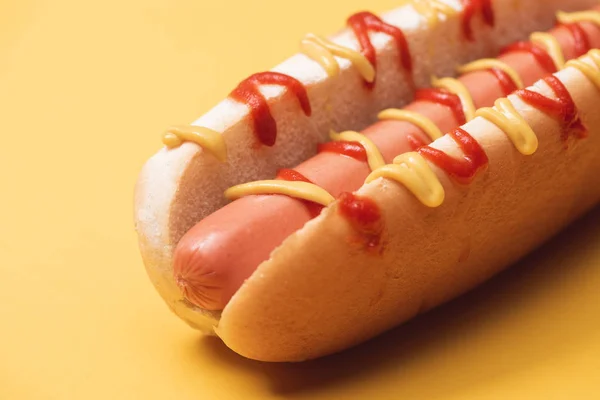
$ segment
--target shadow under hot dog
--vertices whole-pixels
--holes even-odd
[[[517,370],[527,370],[562,352],[568,353],[575,344],[594,339],[599,334],[588,326],[592,314],[600,316],[593,299],[598,299],[594,286],[600,285],[600,208],[596,208],[508,270],[463,296],[414,319],[368,342],[338,354],[302,363],[263,363],[245,359],[230,351],[217,338],[202,338],[198,344],[204,355],[208,353],[217,358],[229,368],[240,369],[249,374],[259,374],[274,394],[284,394],[288,397],[308,397],[310,393],[342,389],[347,393],[355,393],[358,399],[379,391],[382,381],[393,380],[394,384],[394,398],[442,398],[467,387],[472,388]],[[540,308],[549,314],[540,313]]]

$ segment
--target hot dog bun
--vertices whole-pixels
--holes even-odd
[[[579,110],[579,114],[589,133],[587,138],[570,142],[567,149],[557,121],[513,95],[508,97],[538,136],[539,148],[531,157],[520,154],[504,132],[480,116],[462,127],[481,144],[489,158],[489,167],[467,186],[459,185],[443,171],[432,165],[446,192],[444,203],[436,209],[425,208],[403,185],[381,178],[363,186],[357,193],[374,200],[381,209],[384,222],[383,253],[375,255],[348,242],[353,231],[338,211],[337,203],[327,208],[322,214],[286,240],[237,292],[223,311],[217,333],[231,349],[247,357],[267,361],[298,361],[333,353],[368,339],[470,289],[519,259],[600,201],[600,185],[596,185],[600,159],[600,116],[597,112],[600,92],[579,70],[569,67],[555,74],[566,86]],[[431,145],[455,157],[462,154],[456,143],[445,135]],[[556,97],[541,80],[531,89],[551,98]]]
[[[291,166],[314,154],[317,143],[326,140],[329,130],[360,129],[374,121],[378,111],[388,107],[400,107],[410,100],[413,92],[407,75],[398,68],[398,56],[388,36],[376,33],[373,37],[378,59],[377,83],[372,91],[368,91],[353,65],[340,58],[341,73],[335,77],[327,77],[319,65],[302,55],[295,55],[274,69],[296,78],[307,86],[313,112],[310,119],[299,112],[297,103],[289,93],[272,86],[262,88],[278,126],[277,144],[272,147],[255,147],[247,107],[227,99],[193,123],[222,132],[228,149],[228,163],[220,163],[211,155],[190,142],[171,150],[164,148],[151,158],[143,168],[135,189],[135,221],[145,266],[154,285],[172,310],[192,326],[209,333],[219,317],[219,312],[205,312],[184,300],[172,277],[172,256],[174,248],[184,233],[197,222],[224,204],[223,192],[226,188],[239,183],[273,176],[278,168]],[[492,30],[478,18],[472,19],[474,41],[460,40],[462,2],[457,0],[443,0],[459,12],[441,21],[435,29],[429,29],[411,5],[405,5],[385,15],[385,21],[402,28],[409,43],[413,64],[415,86],[428,86],[430,75],[452,76],[456,65],[478,58],[495,54],[499,48],[515,40],[524,39],[531,31],[546,29],[552,25],[555,12],[560,9],[567,11],[586,8],[597,3],[591,0],[553,0],[542,2],[535,0],[494,0],[495,25]],[[335,36],[335,41],[356,49],[356,39],[350,31],[346,30]]]

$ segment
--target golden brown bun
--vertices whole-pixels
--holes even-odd
[[[566,150],[557,121],[512,96],[508,97],[538,135],[540,146],[533,156],[524,156],[517,151],[504,132],[482,118],[477,118],[463,126],[484,148],[489,158],[489,168],[467,186],[455,184],[442,170],[434,168],[446,191],[446,198],[442,206],[433,210],[425,207],[399,183],[381,178],[360,188],[359,194],[374,199],[381,209],[385,226],[383,238],[385,249],[380,257],[349,243],[348,238],[352,233],[346,221],[337,211],[337,204],[328,207],[321,215],[285,241],[245,283],[223,311],[217,333],[231,349],[247,357],[267,361],[299,361],[333,353],[366,340],[472,288],[522,257],[600,201],[600,187],[597,175],[600,168],[600,113],[596,110],[600,100],[600,90],[576,69],[568,68],[556,74],[567,87],[580,111],[580,115],[589,132],[589,138],[571,141]],[[433,142],[434,147],[456,156],[462,155],[455,142],[446,136]],[[550,97],[555,96],[541,80],[532,89]]]
[[[149,160],[142,170],[135,190],[135,218],[143,259],[150,278],[171,309],[192,326],[210,333],[219,313],[206,313],[185,301],[173,281],[171,259],[174,248],[184,233],[200,220],[225,204],[223,191],[232,185],[274,176],[277,169],[295,165],[314,154],[318,142],[326,141],[329,130],[359,130],[373,122],[378,112],[387,107],[400,107],[410,101],[413,93],[405,75],[400,72],[397,54],[388,36],[379,34],[373,36],[378,57],[377,83],[373,91],[368,91],[354,67],[340,58],[341,74],[329,79],[316,63],[301,55],[296,55],[274,69],[299,79],[306,84],[313,111],[309,119],[302,114],[295,99],[274,87],[264,87],[263,91],[268,98],[279,132],[276,146],[254,148],[254,138],[246,107],[226,99],[194,123],[223,132],[229,155],[228,163],[220,163],[191,142],[172,150],[162,149]],[[412,55],[415,80],[418,86],[428,86],[430,75],[453,76],[457,65],[482,57],[496,54],[499,48],[516,40],[524,39],[531,31],[548,29],[553,23],[555,12],[560,9],[568,11],[583,9],[597,4],[597,0],[493,0],[496,26],[492,29],[484,26],[480,16],[473,18],[474,42],[461,40],[461,13],[443,20],[435,30],[429,30],[411,6],[403,6],[385,15],[385,20],[402,28],[406,35]],[[335,36],[335,41],[357,49],[356,39],[347,29]],[[443,0],[458,10],[462,8],[460,0]]]

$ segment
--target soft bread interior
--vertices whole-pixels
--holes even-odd
[[[377,112],[387,107],[399,107],[411,100],[413,88],[398,66],[398,56],[389,36],[374,33],[373,38],[378,54],[378,69],[377,84],[372,92],[366,89],[356,70],[346,60],[340,59],[341,74],[329,79],[316,63],[301,55],[295,55],[274,69],[297,78],[306,84],[313,110],[312,118],[304,117],[294,97],[275,87],[263,87],[263,92],[269,99],[272,112],[278,126],[277,144],[271,148],[257,147],[246,107],[226,99],[194,123],[223,132],[229,155],[228,163],[220,163],[193,143],[187,143],[173,150],[162,149],[147,162],[140,175],[135,194],[135,218],[140,240],[140,247],[149,276],[161,295],[175,312],[193,326],[209,332],[218,314],[202,312],[184,301],[172,278],[171,258],[174,247],[185,232],[204,217],[224,205],[223,191],[228,187],[243,182],[272,177],[279,168],[292,166],[314,154],[317,143],[326,140],[329,130],[361,129],[374,121]],[[411,6],[405,5],[385,15],[384,20],[402,28],[410,45],[417,86],[428,86],[430,75],[453,76],[455,66],[482,57],[496,54],[500,47],[517,40],[526,38],[531,31],[550,28],[557,9],[572,10],[585,8],[597,3],[591,0],[552,0],[543,2],[536,0],[493,0],[496,22],[494,30],[484,26],[480,16],[473,18],[474,43],[462,40],[460,14],[443,21],[431,31]],[[337,42],[358,49],[354,35],[345,30],[334,37]],[[445,0],[460,11],[460,0]]]
[[[357,193],[375,200],[381,209],[385,225],[383,254],[378,255],[350,243],[348,239],[353,233],[334,205],[287,240],[272,255],[246,282],[223,311],[217,332],[228,346],[246,357],[268,361],[295,361],[313,358],[341,350],[370,338],[477,285],[526,254],[600,201],[600,187],[597,183],[597,172],[600,167],[600,116],[596,110],[600,93],[578,70],[568,68],[557,74],[572,95],[589,132],[589,138],[571,141],[566,149],[559,125],[554,119],[510,96],[513,103],[538,135],[540,147],[533,156],[521,156],[502,130],[482,118],[477,118],[463,126],[484,148],[489,158],[489,168],[467,186],[456,184],[441,170],[434,168],[446,191],[446,199],[440,208],[428,209],[401,185],[386,179],[379,179],[362,187]],[[461,152],[453,140],[446,136],[434,142],[433,147],[459,157]],[[540,80],[534,90],[553,98],[549,88]]]

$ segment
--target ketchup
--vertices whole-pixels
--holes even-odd
[[[443,89],[431,88],[427,88],[425,89],[418,89],[415,94],[415,100],[420,101],[436,103],[449,107],[452,111],[456,120],[457,120],[459,125],[466,123],[466,119],[460,99],[458,96]]]
[[[253,121],[255,134],[260,142],[266,146],[272,146],[276,143],[277,129],[276,123],[270,111],[268,102],[259,90],[259,85],[274,85],[283,86],[293,94],[297,98],[304,113],[307,117],[311,115],[311,108],[306,89],[298,80],[287,75],[275,72],[263,72],[252,75],[242,82],[231,92],[230,97],[239,102],[247,105],[250,109],[251,117]]]
[[[291,169],[280,169],[277,174],[276,178],[279,179],[289,181],[300,181],[309,183],[313,183],[310,180],[300,173],[295,170]]]
[[[454,129],[447,134],[457,143],[464,153],[464,157],[457,159],[452,157],[440,150],[427,146],[418,149],[418,153],[427,159],[462,183],[470,183],[480,169],[487,167],[488,163],[488,158],[482,147],[479,144],[468,132],[461,128]]]
[[[502,91],[505,97],[518,89],[514,82],[506,72],[498,68],[491,68],[487,71],[495,76],[499,83]]]
[[[386,23],[375,15],[369,12],[359,12],[349,17],[347,21],[348,25],[353,31],[357,38],[363,54],[373,66],[376,71],[377,67],[376,52],[369,35],[369,31],[384,33],[392,37],[396,43],[397,48],[401,64],[406,71],[412,72],[412,61],[407,41],[402,30],[395,26]]]
[[[471,25],[472,19],[477,11],[481,10],[483,17],[485,23],[493,28],[495,21],[494,14],[491,2],[491,0],[462,0],[464,10],[463,12],[462,27],[463,33],[469,42],[474,40]]]
[[[566,141],[570,135],[575,135],[580,138],[587,137],[587,131],[580,118],[575,104],[570,94],[562,82],[553,74],[543,79],[543,80],[553,91],[557,99],[551,99],[539,93],[524,89],[518,90],[515,94],[521,98],[524,102],[559,120],[562,130],[562,139]]]
[[[277,174],[276,178],[287,181],[299,181],[301,182],[314,183],[306,177],[297,171],[292,169],[280,169]],[[298,199],[302,201],[307,208],[312,219],[313,218],[317,217],[321,212],[324,207],[320,204],[315,203],[311,201]]]
[[[571,23],[567,24],[561,25],[568,29],[573,37],[574,41],[575,57],[579,57],[583,55],[589,51],[591,47],[589,39],[584,29],[577,23]]]
[[[427,145],[427,143],[421,139],[411,134],[407,136],[407,140],[412,151],[414,151],[422,147]]]
[[[492,0],[481,0],[482,13],[485,23],[490,26],[493,27],[495,23],[494,11],[493,10],[492,4]]]
[[[348,192],[343,192],[339,198],[338,207],[339,211],[346,219],[358,235],[356,240],[367,248],[374,250],[378,248],[381,242],[381,236],[383,228],[380,210],[378,206],[372,199],[356,195]]]
[[[367,153],[363,146],[359,142],[343,141],[332,141],[324,143],[318,145],[318,153],[326,152],[335,153],[345,156],[353,158],[359,161],[366,162],[368,161]]]
[[[439,104],[450,108],[459,125],[462,125],[466,123],[466,119],[460,98],[456,95],[444,89],[436,88],[425,88],[423,89],[418,89],[415,93],[415,101],[429,102]],[[418,149],[427,145],[427,143],[421,139],[413,135],[409,135],[407,138],[408,143],[413,151]]]
[[[530,42],[517,42],[504,48],[501,52],[502,55],[511,52],[528,52],[535,58],[539,65],[549,73],[557,72],[556,66],[553,60],[547,52],[539,46]]]

